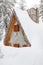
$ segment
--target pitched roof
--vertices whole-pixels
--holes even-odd
[[[36,33],[37,26],[38,24],[32,21],[30,17],[28,15],[27,11],[24,11],[18,8],[14,8],[14,10],[19,21],[19,22],[21,25],[25,33],[25,36],[26,34],[28,41],[32,44],[30,45],[34,45],[34,43],[32,43],[33,37],[34,37],[34,33]]]
[[[13,17],[12,16],[11,23],[10,23],[10,26],[7,33],[7,32],[6,39],[5,39],[5,45],[7,44],[8,45],[9,44],[11,46],[9,43],[11,43],[14,44],[17,43],[20,44],[20,47],[21,47],[21,45],[19,40],[21,40],[22,46],[24,44],[24,42],[27,43],[27,46],[31,46],[31,44],[30,43],[29,40],[27,40],[27,36],[25,35],[25,32],[20,21],[22,21],[19,18],[22,18],[21,15],[19,15],[20,17],[18,17],[18,13],[19,11],[17,12],[16,8],[15,11],[14,11],[15,13],[13,13]],[[15,40],[16,39],[14,36],[15,36],[15,34],[17,31],[14,30],[15,22],[18,22],[18,24],[20,28],[20,30],[18,31],[19,36],[17,35],[18,36],[17,39],[18,39],[18,43],[17,40]],[[21,11],[20,12],[21,12],[21,14],[23,14],[22,12],[23,12],[20,8]],[[19,8],[17,8],[19,10]],[[14,32],[14,34],[12,32]],[[23,38],[23,36],[25,37]],[[13,40],[12,42],[11,40]],[[24,42],[22,42],[24,40]],[[20,37],[18,38],[18,37]],[[22,22],[23,22],[23,21]],[[24,21],[25,22],[25,21]],[[20,25],[19,24],[20,24]],[[13,35],[12,35],[13,34]],[[14,36],[13,35],[14,35]]]

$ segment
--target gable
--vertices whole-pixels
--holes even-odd
[[[4,43],[6,46],[19,47],[30,47],[31,46],[30,41],[29,43],[24,32],[21,25],[20,24],[16,16],[17,15],[13,15],[11,21],[10,26],[7,33]]]
[[[27,38],[28,42],[30,42],[32,47],[33,46],[35,45],[34,39],[36,39],[35,35],[36,35],[38,28],[38,24],[34,22],[33,21],[30,17],[30,15],[29,17],[27,11],[24,11],[20,9],[16,8],[14,8],[18,19],[20,24],[21,24],[22,27]]]

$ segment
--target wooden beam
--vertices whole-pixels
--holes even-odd
[[[10,26],[7,33],[5,40],[4,41],[5,46],[6,45],[9,44],[10,37],[13,29],[14,27],[14,23],[16,22],[16,18],[13,14],[11,21]],[[10,45],[8,45],[8,46],[9,46]]]

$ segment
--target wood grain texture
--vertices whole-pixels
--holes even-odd
[[[19,47],[19,44],[13,44],[13,47]]]
[[[11,18],[11,22],[7,33],[5,40],[4,41],[5,46],[7,43],[9,47],[9,42],[12,31],[14,27],[14,23],[16,22],[16,18],[13,14],[12,20]],[[10,44],[10,46],[11,46],[11,45]]]
[[[19,25],[21,24],[17,24],[15,25],[16,22],[18,22],[16,16],[13,15],[11,21],[8,31],[6,37],[4,41],[4,45],[6,46],[17,47],[17,48],[22,47],[30,47],[31,45],[32,44],[28,43],[27,36],[26,38],[23,28]],[[20,40],[19,37],[18,38],[20,41],[21,37],[23,38],[21,39],[25,39],[23,40],[27,43],[25,45],[24,41],[22,46],[22,42],[21,44],[22,41],[20,43],[14,42],[16,43],[12,43],[10,42],[12,31],[16,32],[14,33],[19,32],[20,32],[20,29],[23,31],[21,31],[22,33],[21,34],[23,34],[24,38],[21,36],[20,33],[18,34],[20,35]],[[14,38],[13,41],[15,41]],[[13,34],[13,36],[14,36],[14,35]]]
[[[14,25],[14,32],[18,32],[19,30],[19,25],[17,24],[18,25]]]

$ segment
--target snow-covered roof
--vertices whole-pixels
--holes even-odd
[[[32,37],[34,37],[34,34],[32,33],[36,33],[37,24],[32,21],[27,12],[28,11],[24,11],[18,8],[14,8],[14,12],[15,11],[19,21],[27,37],[28,41],[30,41],[31,45],[32,43]]]
[[[28,11],[24,11],[18,8],[14,8],[15,11],[19,21],[26,35],[29,42],[31,43],[32,47],[39,48],[43,48],[43,22],[40,21],[39,24],[36,23],[32,21],[27,12]]]

